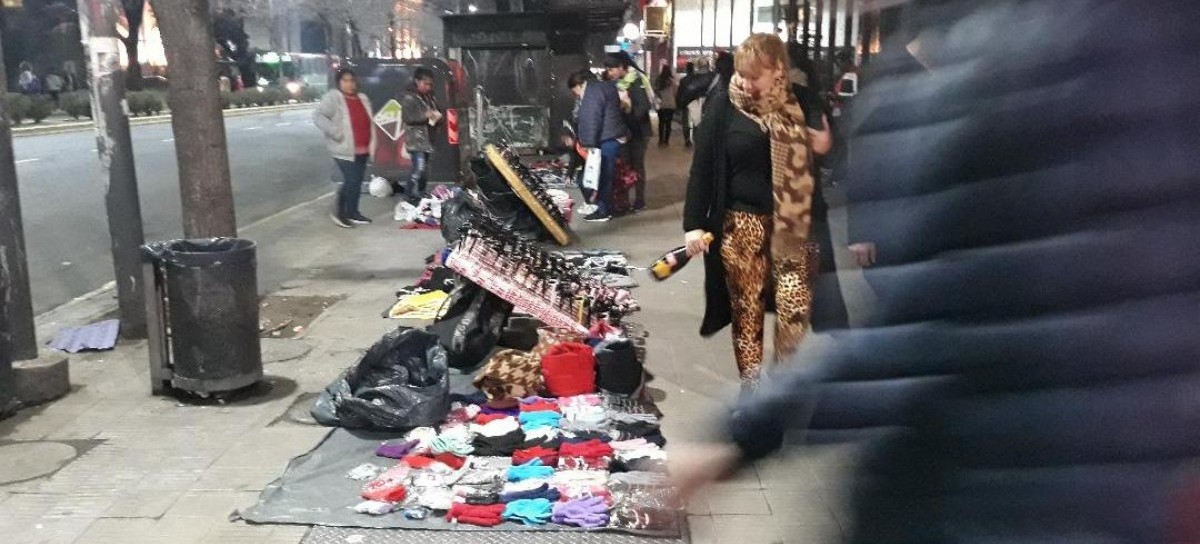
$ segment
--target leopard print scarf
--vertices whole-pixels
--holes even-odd
[[[744,80],[736,73],[730,82],[729,93],[733,106],[758,124],[770,136],[774,208],[771,253],[774,258],[802,258],[805,253],[805,246],[810,234],[812,201],[814,189],[814,179],[810,171],[810,146],[803,112],[786,79],[780,79],[776,85],[754,97],[743,89]]]

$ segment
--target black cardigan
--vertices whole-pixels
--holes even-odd
[[[705,256],[705,283],[706,309],[699,333],[707,338],[731,323],[731,304],[720,254],[724,218],[729,208],[727,160],[725,138],[734,110],[726,87],[718,86],[706,99],[703,121],[697,128],[683,216],[684,232],[700,229],[713,233],[714,240]],[[828,207],[821,192],[821,184],[818,179],[814,185],[811,237],[821,246],[821,272],[826,275],[814,303],[814,329],[846,327],[846,314],[836,278],[831,237],[827,221]]]

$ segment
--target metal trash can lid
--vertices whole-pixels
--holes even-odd
[[[256,242],[246,239],[223,237],[202,239],[181,239],[149,243],[142,246],[143,254],[154,261],[189,267],[205,267],[226,264],[232,264],[252,261],[256,255]]]

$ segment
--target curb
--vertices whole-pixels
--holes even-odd
[[[12,137],[49,135],[88,130],[92,130],[94,126],[93,121],[74,121],[52,126],[40,126],[16,127],[12,129]],[[302,103],[246,108],[233,108],[222,110],[226,118],[281,111],[296,110],[315,107],[315,102]],[[147,117],[130,117],[130,126],[136,126],[166,123],[170,121],[172,115],[164,114]]]
[[[13,363],[13,369],[17,395],[24,408],[48,402],[66,395],[70,390],[69,367],[69,358],[65,353],[45,351],[36,359],[28,361],[17,361]]]

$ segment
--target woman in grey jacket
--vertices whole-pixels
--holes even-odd
[[[337,206],[331,217],[335,224],[344,228],[352,228],[356,225],[367,225],[372,221],[359,212],[359,199],[368,161],[374,152],[375,142],[370,102],[366,95],[358,92],[356,75],[347,68],[337,72],[338,88],[330,91],[326,94],[314,112],[314,123],[323,133],[326,145],[342,173],[343,181],[337,200]]]

